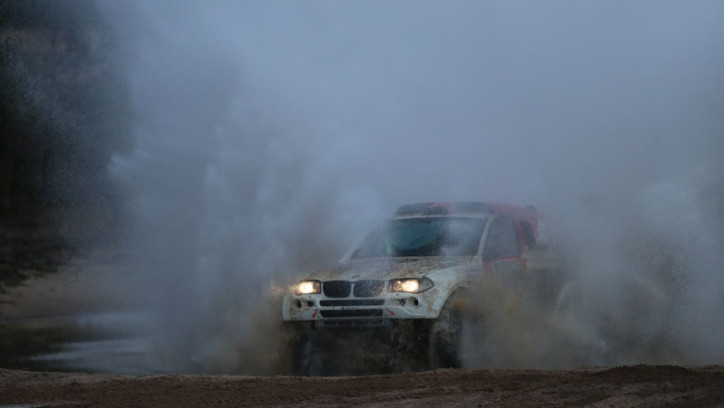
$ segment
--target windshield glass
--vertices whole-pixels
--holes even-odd
[[[487,218],[447,217],[433,217],[431,218],[417,218],[390,220],[380,226],[367,237],[353,254],[352,258],[385,257],[447,256],[472,256],[476,254]]]

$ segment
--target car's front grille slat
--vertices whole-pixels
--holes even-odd
[[[385,299],[346,299],[342,300],[324,300],[320,301],[320,306],[325,307],[332,307],[355,306],[379,306],[384,304]]]

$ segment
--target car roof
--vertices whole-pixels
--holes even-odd
[[[457,215],[478,216],[487,216],[495,214],[507,215],[533,223],[537,223],[538,213],[534,207],[530,206],[523,208],[515,205],[498,203],[491,203],[472,201],[464,202],[428,202],[400,205],[394,213],[395,218],[429,216],[453,216]]]

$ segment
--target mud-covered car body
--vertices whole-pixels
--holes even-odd
[[[550,230],[541,223],[543,215],[531,207],[527,209],[511,205],[476,202],[422,203],[400,206],[392,217],[381,224],[334,268],[316,272],[304,278],[285,298],[283,304],[283,320],[295,323],[308,330],[323,332],[397,326],[404,321],[433,321],[439,319],[455,294],[476,289],[492,281],[518,285],[522,283],[540,291],[541,298],[554,298],[560,289],[563,279],[560,257],[556,256]],[[539,242],[545,234],[545,243]]]

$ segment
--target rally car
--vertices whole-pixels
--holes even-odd
[[[295,358],[298,373],[309,373],[309,357],[321,352],[325,340],[353,333],[368,333],[376,330],[393,333],[391,338],[426,355],[428,367],[462,367],[461,346],[464,298],[493,280],[519,286],[524,285],[532,289],[528,292],[544,305],[553,305],[566,279],[564,260],[556,249],[559,245],[555,225],[533,207],[522,208],[514,205],[477,202],[453,202],[449,203],[420,203],[400,206],[391,217],[377,227],[334,268],[313,273],[297,283],[283,299],[282,317],[299,331],[299,352]]]

